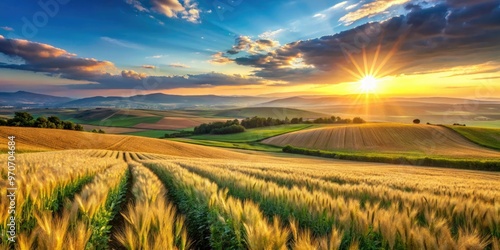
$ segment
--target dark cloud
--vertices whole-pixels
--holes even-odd
[[[209,62],[215,64],[224,64],[231,63],[233,60],[229,58],[222,52],[218,52],[214,54],[213,53],[212,58]]]
[[[245,51],[250,53],[253,54],[261,52],[267,51],[279,45],[280,44],[276,41],[269,39],[258,39],[254,41],[250,37],[246,36],[240,36],[235,39],[235,43],[231,49],[227,51],[227,53],[232,55],[237,54],[240,52]]]
[[[288,75],[298,75],[296,82],[303,81],[308,78],[312,80],[317,76],[330,76],[338,82],[345,80],[353,80],[348,72],[358,72],[356,65],[364,71],[363,51],[366,52],[369,69],[380,45],[379,55],[375,67],[383,66],[379,73],[395,75],[402,74],[409,74],[456,66],[484,63],[488,61],[500,61],[500,1],[489,1],[450,1],[427,8],[420,8],[416,6],[410,6],[408,14],[392,18],[386,21],[370,23],[334,35],[303,41],[299,41],[282,46],[275,50],[265,54],[251,55],[234,59],[237,64],[251,66],[256,68],[254,74],[262,77],[295,81]],[[299,58],[304,62],[301,67],[294,64]],[[323,82],[332,83],[321,78],[317,77]]]
[[[50,75],[58,75],[64,78],[79,80],[84,80],[90,77],[103,74],[109,70],[114,69],[113,63],[106,61],[101,61],[91,58],[80,58],[62,49],[57,48],[50,45],[17,39],[10,39],[0,36],[0,52],[10,57],[23,60],[23,64],[0,64],[0,68],[7,68],[46,73]]]
[[[77,89],[148,89],[146,90],[161,89],[190,88],[220,86],[249,85],[247,84],[262,84],[263,80],[253,77],[244,77],[240,75],[228,75],[214,72],[203,74],[179,76],[150,76],[132,71],[122,71],[121,76],[107,74],[91,79],[97,83],[87,84],[80,84],[70,85],[70,88]]]
[[[7,39],[0,35],[0,52],[10,57],[19,58],[24,62],[20,64],[12,64],[0,63],[0,68],[5,68],[38,72],[44,73],[62,78],[87,81],[89,84],[81,84],[67,85],[73,89],[159,89],[186,88],[229,85],[262,84],[264,80],[254,77],[244,77],[240,75],[229,75],[212,72],[204,74],[179,76],[152,76],[131,70],[123,70],[118,76],[109,72],[117,70],[111,62],[79,57],[64,50],[49,45],[23,40]],[[178,64],[171,64],[170,67],[187,67],[186,65]],[[155,66],[148,65],[144,65],[141,67],[151,69]],[[218,60],[230,60],[222,55]]]

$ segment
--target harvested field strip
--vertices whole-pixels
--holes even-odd
[[[0,127],[0,144],[7,145],[7,136],[12,135],[16,136],[16,146],[18,150],[27,151],[31,150],[44,151],[50,150],[87,149],[105,149],[117,151],[143,152],[157,154],[161,154],[175,156],[209,158],[242,159],[248,156],[242,153],[238,153],[222,149],[176,142],[172,141],[132,136],[116,135],[100,134],[85,132],[61,130],[54,133],[53,129],[28,128],[16,127]],[[0,149],[0,153],[6,153],[5,149]]]
[[[382,123],[380,124],[369,124],[337,126],[294,132],[266,139],[262,143],[278,146],[283,146],[290,145],[296,147],[326,150],[342,150],[348,152],[354,151],[365,152],[375,152],[394,153],[409,152],[414,154],[450,156],[466,158],[495,158],[500,159],[500,153],[496,151],[487,149],[479,146],[469,141],[458,134],[444,127],[427,125],[410,125],[404,124]]]

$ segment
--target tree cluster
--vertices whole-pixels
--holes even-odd
[[[352,123],[357,124],[361,124],[366,122],[365,120],[359,117],[355,117],[351,120],[350,118],[346,118],[344,119],[338,116],[337,117],[333,116],[329,117],[318,118],[313,121],[313,123],[320,124],[348,124]]]
[[[83,131],[83,126],[74,123],[70,121],[65,121],[56,116],[49,116],[48,118],[41,116],[35,119],[30,113],[26,112],[15,112],[14,118],[5,120],[0,120],[0,126],[28,127],[47,128],[61,129],[70,130]]]
[[[244,132],[246,128],[242,126],[237,119],[233,119],[235,120],[228,120],[225,122],[220,122],[204,123],[194,128],[193,134],[228,134]]]
[[[264,118],[266,117],[259,117],[255,116],[251,118],[246,118],[241,121],[241,125],[247,129],[254,128],[271,126],[287,124],[295,124],[302,123],[304,119],[300,118],[293,118],[291,121],[287,116],[284,120],[276,119],[270,117]]]
[[[181,130],[181,131],[173,133],[168,134],[168,133],[164,135],[164,138],[178,138],[192,136],[193,134],[193,132],[191,131],[187,131]]]

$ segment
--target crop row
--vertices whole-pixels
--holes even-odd
[[[184,218],[181,216],[177,216],[175,207],[166,201],[166,190],[161,182],[151,171],[140,164],[135,163],[131,163],[132,183],[132,188],[133,200],[122,214],[125,221],[123,228],[115,232],[115,237],[119,244],[127,249],[138,249],[165,250],[176,249],[183,250],[189,247],[189,243],[186,230],[184,226]]]
[[[80,193],[75,196],[73,200],[66,200],[62,211],[57,212],[49,210],[35,211],[36,223],[34,230],[20,234],[18,239],[17,246],[18,249],[53,249],[57,250],[65,248],[74,249],[102,249],[107,247],[109,241],[111,229],[110,223],[115,217],[123,200],[126,191],[125,186],[129,177],[129,172],[126,163],[120,162],[108,168],[103,172],[96,175],[90,183],[84,186]]]
[[[327,236],[333,230],[344,232],[341,247],[346,248],[350,245],[358,245],[362,248],[412,249],[423,248],[457,249],[466,244],[482,247],[498,245],[499,221],[500,213],[498,203],[479,200],[448,198],[443,201],[437,196],[427,198],[418,194],[413,194],[396,189],[372,187],[364,185],[353,186],[343,185],[311,179],[287,176],[300,184],[291,186],[277,184],[277,180],[284,180],[286,176],[257,175],[237,164],[230,170],[227,165],[217,166],[199,162],[179,161],[179,165],[193,175],[204,177],[217,184],[218,188],[227,190],[229,195],[242,200],[251,199],[269,219],[279,216],[283,222],[297,222],[300,229],[312,230],[313,237]]]
[[[63,206],[65,199],[70,199],[81,190],[84,185],[90,182],[95,174],[102,171],[111,165],[120,162],[111,160],[103,162],[101,159],[80,156],[76,157],[61,153],[38,153],[34,154],[19,155],[16,162],[17,166],[15,173],[15,181],[17,188],[16,192],[15,214],[9,214],[7,210],[9,206],[0,206],[0,213],[1,229],[6,229],[9,222],[10,215],[15,215],[16,232],[21,233],[30,233],[34,228],[36,224],[36,214],[43,211],[60,212]],[[7,181],[1,180],[0,186],[2,186],[0,200],[2,204],[8,204],[6,192]],[[2,234],[2,245],[6,244],[6,234]],[[81,151],[74,151],[75,155]]]

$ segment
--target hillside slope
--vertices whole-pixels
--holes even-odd
[[[212,158],[235,159],[247,159],[247,155],[222,149],[208,147],[181,143],[172,141],[132,136],[100,134],[84,132],[50,129],[30,128],[8,127],[0,127],[0,139],[1,151],[5,152],[7,144],[7,136],[15,136],[17,152],[39,151],[73,149],[103,149],[124,151],[141,152],[164,154],[174,156],[193,157]]]
[[[462,157],[473,157],[500,158],[500,152],[484,148],[473,143],[464,138],[460,135],[446,128],[438,126],[401,124],[391,123],[377,123],[375,124],[349,125],[336,126],[302,131],[282,135],[264,140],[263,143],[279,146],[291,145],[291,146],[315,149],[332,150],[378,152],[388,153],[393,152],[400,152],[423,154]]]

